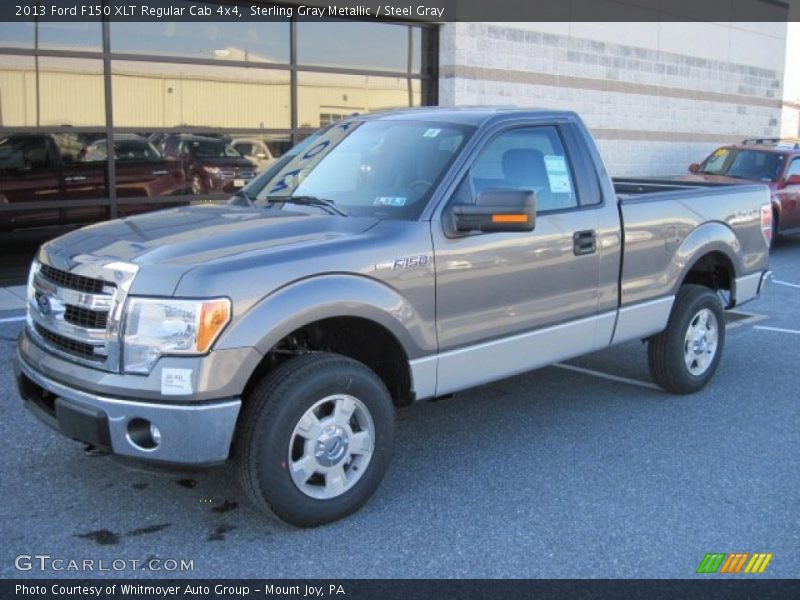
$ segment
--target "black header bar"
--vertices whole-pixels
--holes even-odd
[[[3,0],[0,4],[0,21],[13,22],[34,21],[86,21],[96,19],[144,22],[172,21],[231,22],[286,21],[290,20],[313,21],[347,18],[441,23],[448,22],[568,22],[686,22],[690,21],[743,22],[780,22],[800,20],[800,0],[392,0],[286,1],[277,3],[253,1],[219,0],[215,3],[204,0],[97,0],[93,2],[80,0]]]
[[[327,600],[420,600],[445,598],[449,600],[531,600],[568,600],[573,598],[634,599],[661,600],[674,599],[733,600],[746,599],[773,600],[800,597],[800,580],[737,579],[708,577],[689,580],[335,580],[194,580],[164,579],[158,580],[86,579],[40,580],[32,579],[0,580],[0,596],[5,600],[82,600],[90,598],[100,600],[302,600],[322,599]]]

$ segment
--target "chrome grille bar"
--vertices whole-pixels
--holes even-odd
[[[36,290],[41,293],[56,297],[62,304],[69,305],[96,311],[109,311],[113,303],[113,294],[95,294],[80,292],[69,288],[61,287],[37,273],[34,277],[33,281],[33,285]]]
[[[49,351],[77,363],[118,372],[121,358],[120,324],[123,316],[123,307],[138,267],[127,263],[109,263],[87,255],[72,258],[72,266],[67,270],[48,264],[48,255],[42,251],[32,267],[28,290],[28,313],[29,329],[34,340]]]

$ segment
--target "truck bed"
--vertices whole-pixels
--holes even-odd
[[[673,179],[651,178],[612,178],[612,182],[616,193],[623,198],[630,196],[635,196],[643,194],[650,194],[660,192],[690,190],[706,188],[735,187],[740,184],[734,184],[714,182],[696,181],[684,181]]]
[[[771,202],[768,186],[759,184],[729,184],[685,182],[651,179],[614,179],[614,184],[617,195],[624,239],[624,256],[621,277],[621,306],[669,294],[674,287],[673,279],[685,266],[686,254],[696,245],[702,245],[709,237],[741,247],[741,264],[735,265],[737,273],[748,273],[752,271],[751,263],[763,256],[763,238],[760,207]]]

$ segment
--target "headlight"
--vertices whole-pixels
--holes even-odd
[[[31,315],[31,307],[35,301],[35,295],[36,291],[34,287],[34,279],[40,268],[40,263],[35,258],[31,265],[28,277],[26,293],[27,302],[26,305],[26,314],[29,326],[32,326]]]
[[[203,166],[202,168],[206,173],[214,175],[218,174],[220,172],[220,168],[212,166]]]
[[[34,279],[40,268],[40,264],[38,260],[34,259],[31,264],[28,277],[27,284],[27,298],[29,303],[33,301],[35,296]]]
[[[123,363],[125,372],[148,373],[161,355],[198,355],[207,353],[231,318],[231,304],[229,299],[223,298],[204,300],[181,300],[134,297],[130,299],[127,308],[123,341]]]

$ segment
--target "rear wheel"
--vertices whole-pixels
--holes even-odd
[[[394,431],[394,409],[390,395],[377,375],[361,363],[339,355],[323,353],[313,353],[289,360],[263,379],[246,399],[237,440],[236,454],[241,482],[248,496],[260,507],[271,511],[283,520],[298,526],[316,526],[345,517],[360,508],[369,498],[382,480],[389,463]]]
[[[718,366],[724,346],[725,336],[724,314],[720,300],[711,289],[698,285],[683,285],[677,295],[666,330],[648,339],[648,360],[652,378],[666,391],[678,394],[687,394],[699,391],[711,380]]]

